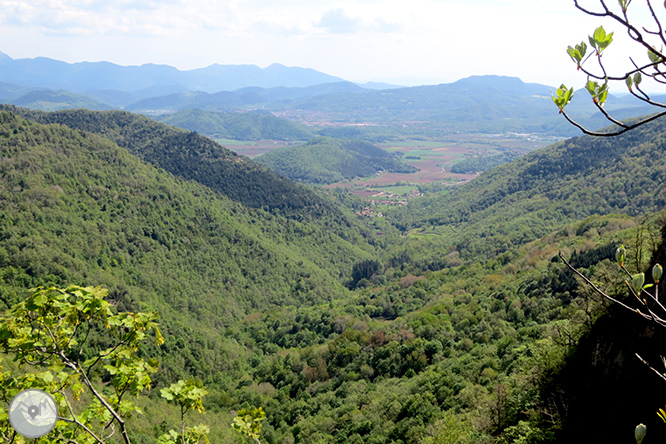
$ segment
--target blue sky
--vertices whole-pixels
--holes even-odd
[[[0,50],[14,58],[43,56],[71,62],[104,60],[123,65],[138,65],[146,63],[168,64],[181,69],[192,69],[214,64],[254,64],[264,67],[274,63],[312,68],[350,80],[362,82],[374,80],[410,84],[450,82],[471,75],[494,74],[516,76],[526,81],[557,86],[563,82],[581,87],[585,79],[577,74],[565,51],[568,45],[580,42],[602,22],[576,10],[571,0],[371,0],[328,1],[324,0],[43,0],[0,0],[0,43]],[[590,0],[587,4],[598,5],[598,1]]]

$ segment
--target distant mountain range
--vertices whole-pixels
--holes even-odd
[[[0,52],[0,82],[23,85],[23,86],[66,90],[77,93],[109,89],[130,92],[153,87],[178,85],[188,90],[214,92],[239,89],[250,86],[269,88],[278,86],[299,87],[341,81],[342,79],[307,68],[287,67],[277,63],[263,69],[254,65],[223,65],[215,64],[204,68],[182,71],[167,65],[146,64],[139,66],[122,66],[107,62],[81,62],[72,64],[48,58],[40,57],[32,59],[14,59]]]
[[[46,58],[15,59],[0,52],[0,102],[46,111],[74,108],[85,108],[93,110],[121,109],[153,116],[165,115],[192,109],[229,113],[261,111],[313,126],[362,124],[361,134],[352,136],[374,141],[400,134],[420,135],[425,137],[453,133],[487,133],[510,132],[539,133],[566,137],[579,134],[578,130],[566,122],[558,113],[550,98],[553,87],[523,82],[518,78],[499,76],[472,76],[453,83],[415,87],[398,87],[382,84],[358,85],[314,70],[275,64],[263,69],[253,65],[212,65],[206,68],[183,71],[164,65],[121,66],[106,62],[84,62],[72,64]],[[598,128],[609,124],[586,97],[577,97],[568,108],[569,114],[589,128]],[[610,96],[605,107],[620,119],[649,113],[653,111],[630,96]],[[197,128],[200,133],[210,135],[221,132],[218,125],[215,129]],[[588,96],[583,90],[579,96]]]

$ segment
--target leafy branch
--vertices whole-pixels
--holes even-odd
[[[232,426],[233,430],[234,430],[243,436],[248,437],[253,440],[257,444],[261,444],[259,439],[261,434],[262,422],[265,418],[265,413],[261,407],[254,409],[242,409],[238,411],[237,416],[233,419]]]
[[[633,57],[629,57],[632,68],[620,74],[610,75],[604,63],[603,54],[613,41],[613,32],[607,34],[603,26],[599,26],[587,39],[593,51],[588,54],[588,47],[585,41],[567,48],[567,53],[576,65],[577,70],[583,72],[587,77],[585,88],[591,96],[593,103],[606,119],[620,128],[609,131],[591,131],[571,118],[564,109],[573,99],[573,89],[562,85],[552,97],[561,114],[572,124],[588,135],[608,137],[621,134],[666,115],[666,104],[654,100],[645,91],[642,86],[644,79],[648,79],[657,84],[666,84],[666,58],[664,50],[656,48],[666,46],[666,37],[659,17],[650,0],[645,1],[653,22],[652,29],[638,26],[631,22],[627,13],[632,0],[617,0],[619,11],[612,10],[607,4],[607,0],[599,0],[602,10],[594,11],[582,6],[578,0],[573,0],[576,8],[588,15],[603,18],[609,18],[624,27],[630,39],[645,51],[646,59],[638,64]],[[626,123],[614,118],[604,109],[611,81],[624,83],[631,95],[646,104],[662,110],[654,114],[630,123]],[[591,68],[586,63],[591,59],[597,60],[597,68]]]
[[[114,313],[111,304],[103,299],[109,291],[99,287],[70,286],[65,289],[40,287],[32,290],[32,295],[24,302],[17,304],[0,317],[0,348],[21,364],[29,367],[24,375],[13,377],[6,373],[0,373],[0,392],[6,401],[27,388],[39,388],[52,394],[60,410],[53,442],[86,443],[104,444],[119,430],[124,444],[131,443],[126,421],[135,413],[143,411],[125,396],[130,395],[136,397],[151,386],[151,374],[157,371],[158,361],[139,358],[138,352],[142,342],[152,335],[158,346],[164,342],[156,321],[157,313]],[[187,402],[181,408],[181,420],[186,411],[192,407],[202,411],[201,398],[206,392],[200,384],[180,381],[168,389],[179,403]],[[88,335],[92,329],[106,332],[113,345],[85,360],[85,353],[89,353]],[[182,433],[182,443],[194,444],[203,439],[207,442],[208,427],[198,425],[186,437]],[[76,412],[72,401],[78,401],[86,390],[93,400],[80,411]],[[10,430],[7,412],[0,412],[0,430]],[[93,379],[99,373],[110,381],[101,390]],[[21,442],[22,438],[15,434],[1,433],[6,442]]]

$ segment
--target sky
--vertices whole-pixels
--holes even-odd
[[[72,63],[83,61],[107,61],[121,65],[166,64],[184,70],[204,67],[213,64],[251,64],[265,67],[273,63],[310,68],[354,82],[381,81],[404,85],[447,83],[473,75],[493,74],[519,77],[526,82],[558,86],[562,83],[579,88],[585,81],[566,54],[566,46],[577,44],[601,24],[609,31],[615,29],[608,20],[588,16],[577,10],[570,0],[185,0],[0,0],[0,51],[16,59],[43,56]],[[617,64],[628,63],[627,46],[617,38],[613,48],[619,56]],[[591,8],[599,9],[598,0],[582,1]]]

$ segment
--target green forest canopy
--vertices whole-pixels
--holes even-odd
[[[656,228],[625,215],[590,215],[615,209],[641,216],[645,210],[663,210],[661,130],[658,125],[604,144],[582,137],[537,152],[484,174],[470,185],[408,207],[411,213],[391,213],[386,221],[375,221],[385,234],[375,238],[372,228],[354,220],[329,197],[316,196],[336,210],[336,217],[314,217],[308,207],[292,208],[287,216],[235,199],[157,167],[117,145],[115,139],[147,140],[140,133],[182,134],[122,113],[73,113],[74,130],[60,124],[41,125],[5,111],[0,113],[0,181],[4,204],[0,217],[0,297],[7,306],[23,298],[26,289],[41,284],[94,283],[110,287],[110,300],[121,309],[159,311],[166,344],[145,351],[161,360],[161,371],[154,376],[156,389],[190,376],[202,379],[211,393],[204,399],[213,441],[230,442],[230,410],[263,406],[267,413],[263,441],[403,443],[472,442],[492,440],[546,442],[567,437],[576,421],[553,410],[554,401],[576,405],[564,372],[578,340],[604,311],[553,258],[560,249],[593,278],[612,286],[618,283],[611,259],[618,242],[633,247]],[[151,443],[160,432],[158,405],[149,397],[140,399],[147,412],[133,421],[136,438]],[[412,240],[395,235],[387,221],[404,229],[430,224],[443,232],[439,240]],[[603,412],[616,425],[637,406],[618,399],[616,405],[606,404]],[[354,292],[343,286],[364,260],[376,265]],[[64,114],[41,114],[38,119],[61,119]],[[82,130],[88,118],[92,129],[106,138]],[[442,209],[429,219],[427,206]],[[579,200],[572,206],[567,196],[575,192]],[[117,116],[130,125],[121,131]],[[631,262],[640,267],[642,262],[632,255]],[[607,431],[592,429],[598,437]]]

